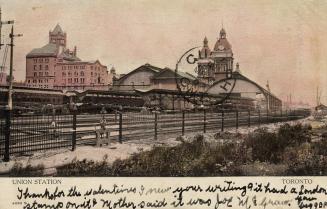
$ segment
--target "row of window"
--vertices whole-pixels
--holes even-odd
[[[87,67],[84,65],[78,66],[74,65],[74,66],[69,65],[67,66],[62,66],[62,70],[66,70],[79,69],[84,69]],[[100,70],[100,67],[92,66],[91,65],[91,70]]]
[[[67,79],[63,79],[63,83],[65,84],[67,80],[68,85],[69,84],[74,83],[79,83],[84,84],[85,82],[85,78],[69,78],[66,80]],[[102,83],[103,83],[103,79],[98,78],[100,79],[95,79],[93,83],[92,81],[94,80],[91,80],[91,84]]]
[[[75,66],[62,66],[62,70],[66,70],[67,68],[67,70],[78,69],[85,69],[85,65],[77,66],[73,65]]]
[[[96,73],[95,71],[95,73],[91,72],[91,76],[98,76],[99,75],[100,77],[101,74],[100,73]],[[103,76],[104,75],[102,75],[102,76]]]
[[[43,76],[49,76],[49,72],[44,72],[44,75],[43,72],[38,72],[40,73],[35,72],[33,73],[34,77]]]
[[[52,37],[52,43],[58,43],[56,42],[63,44],[65,43],[65,40],[63,39],[53,39]]]
[[[81,71],[79,74],[76,70],[74,73],[74,76],[79,76],[77,75],[84,76],[84,74],[85,76],[84,71]],[[62,72],[62,76],[65,77],[67,74],[69,77],[72,76],[72,72],[69,72],[65,73],[67,72]],[[98,76],[102,75],[100,73],[96,73],[95,71],[95,73],[91,72],[91,76],[97,76],[100,75]]]
[[[212,67],[211,69],[209,66],[209,68],[206,66],[199,66],[198,68],[198,72],[200,75],[205,74],[212,74],[214,72],[215,73],[222,72],[226,72],[228,68],[228,66],[223,64],[216,64],[213,72]]]
[[[38,58],[40,59],[37,58],[32,59],[34,60],[34,63],[48,63],[49,62],[49,58]]]
[[[96,70],[100,70],[100,67],[96,67],[96,65],[93,69],[93,66],[91,66],[91,70],[94,70],[92,69]]]
[[[47,85],[26,85],[29,87],[34,87],[37,88],[35,87],[42,88],[49,88],[49,86]]]
[[[41,65],[39,65],[39,67],[36,65],[34,65],[34,70],[39,70],[37,69],[42,70],[43,70],[43,66]],[[44,68],[44,70],[48,70],[49,69],[48,65],[45,65]]]
[[[81,79],[76,78],[72,79],[73,78],[68,78],[67,81],[69,84],[74,83],[79,83],[84,84],[85,83],[85,79],[83,78],[79,78]],[[63,79],[63,82],[66,83],[66,79]]]
[[[47,83],[50,81],[47,79],[43,79],[45,80],[41,79],[36,79],[30,80],[31,79],[27,80],[27,83]]]
[[[68,72],[66,75],[66,72],[62,72],[62,76],[65,77],[67,74],[69,77],[72,76],[72,72]],[[74,76],[78,76],[79,75],[78,72],[75,71],[74,74]],[[80,74],[80,76],[84,76],[84,71],[81,71]]]

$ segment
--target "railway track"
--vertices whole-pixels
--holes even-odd
[[[234,112],[224,113],[224,118],[222,113],[205,113],[201,112],[197,113],[185,113],[183,118],[183,113],[165,114],[159,113],[156,118],[154,113],[147,114],[141,113],[122,113],[122,123],[119,125],[119,114],[76,115],[76,145],[91,144],[95,144],[95,130],[99,128],[101,119],[105,117],[106,123],[106,128],[110,129],[111,139],[118,141],[120,127],[123,141],[134,139],[159,139],[171,135],[181,135],[184,127],[184,133],[209,132],[217,132],[221,130],[223,125],[225,128],[247,126],[292,120],[303,118],[305,115],[277,115],[279,114],[268,115],[255,113],[243,112],[238,112],[238,115]],[[33,152],[39,150],[52,149],[62,147],[71,147],[73,134],[73,115],[43,116],[34,116],[21,116],[12,118],[10,132],[10,154]],[[4,154],[5,135],[4,132],[4,120],[0,120],[0,155]],[[55,120],[55,126],[50,125]]]

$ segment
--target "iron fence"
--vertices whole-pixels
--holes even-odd
[[[41,115],[16,115],[7,110],[0,112],[0,155],[8,162],[9,156],[17,154],[22,155],[32,153],[36,151],[66,147],[75,150],[75,147],[81,145],[95,145],[96,131],[100,126],[100,121],[105,121],[106,126],[110,131],[110,138],[115,141],[122,142],[130,140],[146,139],[157,140],[174,135],[184,135],[188,133],[216,132],[223,131],[227,128],[233,127],[238,128],[242,126],[250,126],[298,119],[308,116],[310,112],[298,111],[283,111],[269,113],[257,111],[256,112],[246,111],[211,111],[207,110],[174,112],[116,112],[108,114],[104,113],[100,114],[78,114],[74,113],[65,115],[61,114]]]
[[[73,140],[73,130],[72,123],[73,115],[43,115],[21,116],[17,116],[9,111],[3,111],[0,118],[0,153],[6,161],[9,159],[9,155],[16,154],[23,155],[42,150],[59,148],[72,146]]]

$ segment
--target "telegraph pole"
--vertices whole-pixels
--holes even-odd
[[[7,21],[2,21],[2,17],[1,6],[0,8],[0,50],[2,45],[4,45],[2,43],[2,39],[1,41],[2,37],[2,25],[7,24],[14,24],[14,21],[13,20]]]
[[[11,40],[10,44],[10,65],[9,82],[8,99],[8,110],[12,110],[13,108],[12,101],[12,97],[13,79],[13,53],[14,41],[14,37],[19,37],[23,35],[21,34],[19,34],[15,35],[14,32],[13,26],[12,26],[10,35],[9,36]]]

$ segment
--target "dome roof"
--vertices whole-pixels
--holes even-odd
[[[231,50],[232,46],[231,45],[228,41],[226,37],[226,32],[224,28],[223,27],[220,31],[220,37],[217,41],[214,47],[214,51],[224,51]]]
[[[232,48],[231,44],[230,44],[226,38],[222,38],[218,39],[214,47],[214,51],[222,51],[231,50]]]

